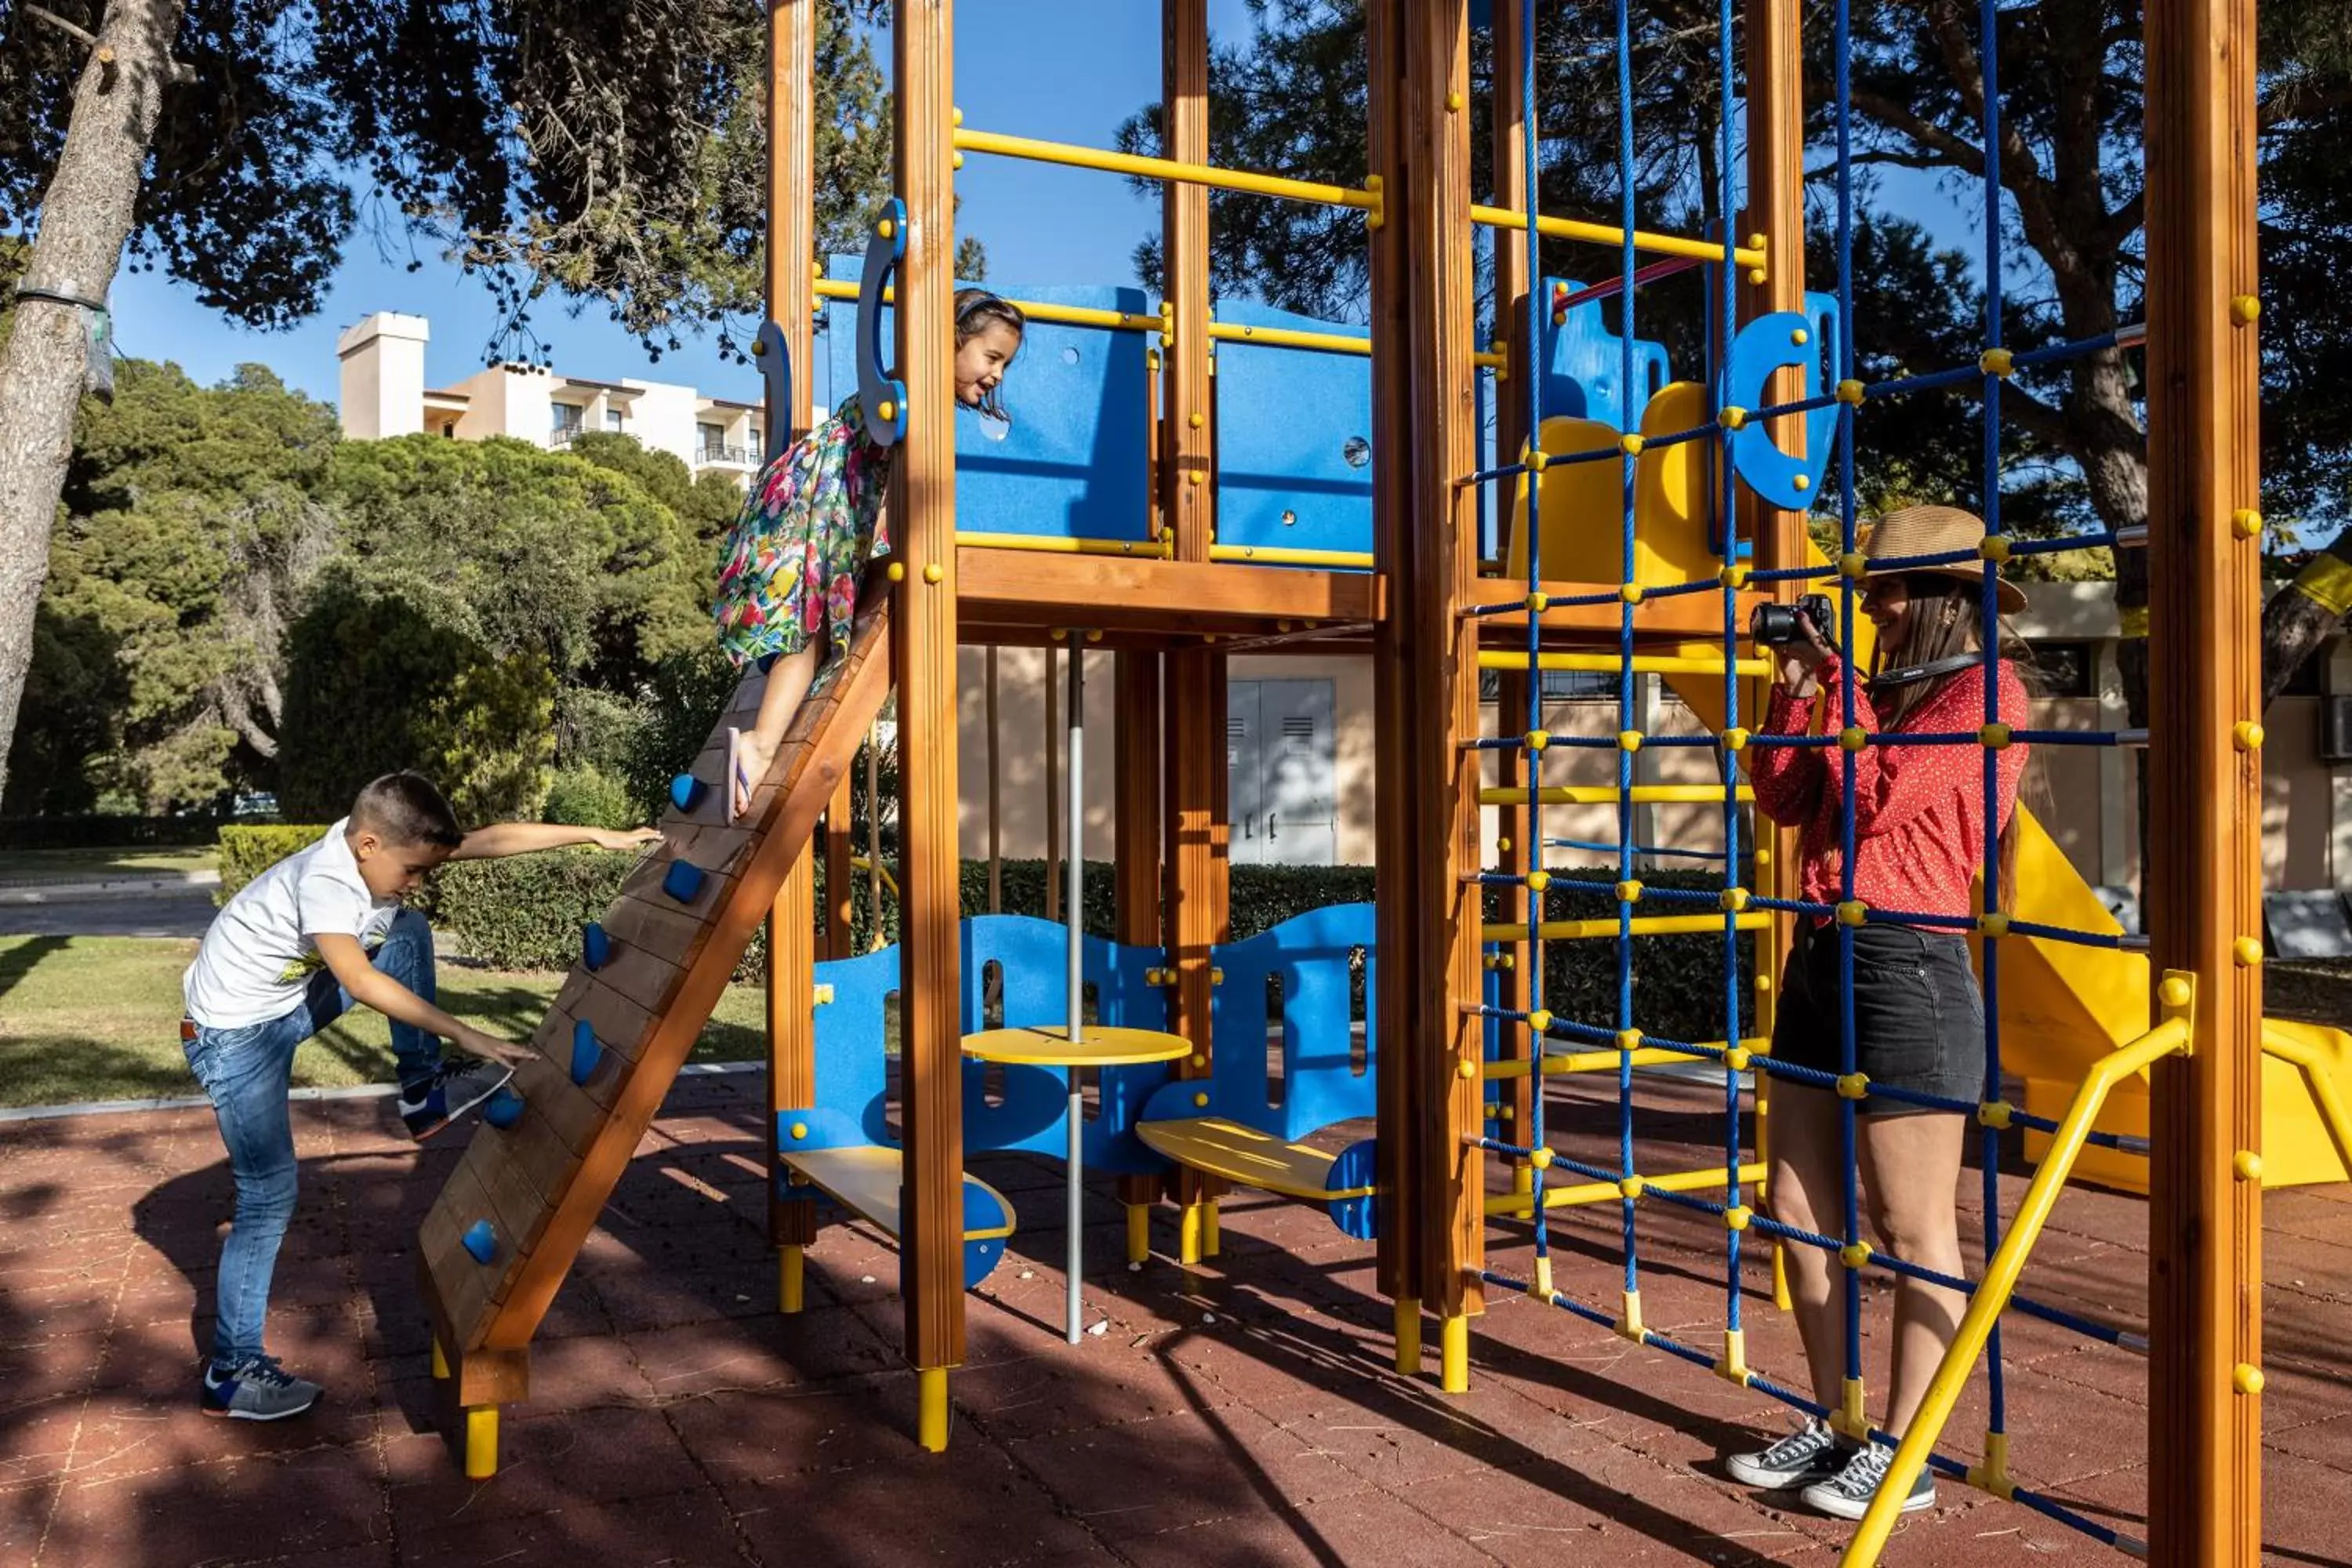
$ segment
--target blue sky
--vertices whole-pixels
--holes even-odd
[[[161,273],[121,274],[113,290],[118,347],[128,356],[174,360],[202,384],[225,379],[239,363],[263,363],[296,389],[331,402],[338,395],[335,341],[341,329],[377,310],[399,310],[429,318],[428,384],[449,385],[482,367],[495,318],[485,289],[425,251],[421,271],[406,271],[412,254],[402,236],[381,241],[363,231],[352,237],[321,312],[289,332],[262,333],[227,323]],[[1158,0],[1103,0],[1080,27],[1042,28],[1028,0],[959,0],[957,97],[971,126],[1094,145],[1108,145],[1118,122],[1159,94],[1160,28]],[[959,176],[961,226],[986,241],[992,279],[1028,283],[1131,283],[1134,246],[1158,227],[1158,205],[1116,176],[974,155]],[[716,395],[755,400],[759,384],[750,368],[725,363],[708,342],[691,339],[657,363],[597,309],[572,319],[541,308],[533,322],[562,372],[602,379],[627,376],[691,384]],[[1916,174],[1887,195],[1953,243],[1966,243],[1976,225]],[[1250,25],[1244,0],[1209,0],[1212,34],[1220,39],[1245,39]]]

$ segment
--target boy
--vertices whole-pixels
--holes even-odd
[[[298,1173],[288,1103],[295,1049],[357,1003],[387,1016],[400,1081],[399,1110],[412,1137],[422,1141],[496,1092],[530,1052],[467,1026],[436,1007],[431,931],[425,918],[400,902],[431,869],[450,859],[488,858],[582,843],[622,850],[661,837],[653,827],[624,833],[554,825],[503,824],[464,833],[439,791],[421,774],[404,771],[375,779],[320,841],[272,867],[239,891],[214,921],[184,982],[185,1056],[214,1105],[236,1183],[236,1215],[218,1268],[216,1342],[203,1380],[203,1410],[212,1416],[270,1422],[305,1414],[320,1399],[320,1385],[287,1373],[262,1350],[269,1279],[294,1204]],[[436,1036],[480,1059],[444,1067]]]

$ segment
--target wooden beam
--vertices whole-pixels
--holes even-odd
[[[1264,630],[1278,621],[1372,622],[1381,617],[1381,581],[1370,573],[1100,556],[966,547],[957,551],[963,590],[959,602],[960,616],[978,626],[1150,630],[1189,636]]]
[[[2262,1150],[2261,969],[2237,961],[2235,943],[2261,939],[2261,752],[2233,743],[2233,728],[2259,720],[2260,527],[2236,525],[2260,505],[2258,334],[2248,304],[2257,298],[2254,0],[2151,0],[2146,10],[2147,277],[2150,619],[2149,862],[2146,876],[2153,974],[2186,971],[2197,983],[2192,1052],[2151,1072],[2149,1449],[2149,1552],[2158,1564],[2252,1567],[2261,1557],[2260,1396],[2239,1386],[2262,1363],[2262,1184],[2234,1168],[2244,1152]]]
[[[1370,259],[1375,567],[1401,609],[1376,626],[1373,675],[1375,720],[1376,1014],[1379,1027],[1376,1107],[1377,1268],[1380,1289],[1399,1306],[1399,1371],[1416,1371],[1419,1359],[1406,1334],[1417,1340],[1423,1237],[1414,1218],[1423,1201],[1411,1068],[1415,1001],[1423,972],[1416,901],[1424,885],[1414,811],[1422,784],[1413,764],[1414,657],[1419,620],[1402,610],[1415,600],[1420,582],[1411,527],[1418,444],[1408,353],[1406,295],[1412,261],[1402,224],[1385,223],[1370,233]],[[1398,126],[1402,15],[1407,0],[1369,0],[1366,8],[1370,172],[1392,192],[1405,189],[1407,169]]]
[[[957,1365],[964,1357],[957,693],[958,552],[952,546],[954,500],[952,87],[953,0],[896,0],[894,26],[895,185],[908,213],[906,254],[899,267],[894,315],[898,373],[907,384],[907,431],[892,468],[888,502],[896,558],[904,565],[894,623],[900,750],[901,1010],[905,1217],[900,1259],[908,1352],[914,1366],[928,1371]]]
[[[1416,1155],[1423,1168],[1422,1298],[1433,1314],[1450,1321],[1483,1312],[1485,1156],[1475,1142],[1483,1132],[1480,937],[1480,888],[1468,879],[1478,866],[1478,755],[1460,743],[1479,731],[1477,626],[1458,612],[1476,601],[1477,545],[1474,493],[1454,482],[1476,466],[1473,325],[1475,282],[1470,239],[1469,89],[1468,0],[1428,0],[1408,7],[1402,33],[1401,133],[1408,171],[1403,189],[1390,192],[1389,225],[1402,224],[1413,261],[1406,287],[1408,352],[1418,464],[1412,477],[1412,546],[1416,561],[1415,598],[1399,609],[1416,622],[1414,756],[1420,788],[1412,806],[1424,875],[1414,911],[1422,931],[1408,1064],[1421,1128]]]

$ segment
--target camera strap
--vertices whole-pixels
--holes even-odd
[[[1920,665],[1896,668],[1874,674],[1867,680],[1872,689],[1892,689],[1913,685],[1982,666],[1982,654],[1971,653],[1952,656]]]

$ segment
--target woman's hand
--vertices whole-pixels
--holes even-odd
[[[628,830],[594,829],[591,839],[598,847],[616,851],[633,849],[646,844],[659,841],[665,837],[659,828],[648,826]]]
[[[1809,616],[1800,611],[1797,618],[1803,640],[1785,645],[1779,650],[1781,658],[1780,680],[1786,693],[1795,699],[1809,699],[1818,691],[1818,670],[1834,653]]]

